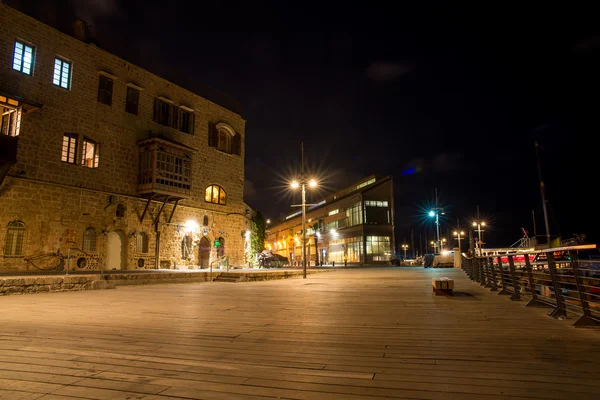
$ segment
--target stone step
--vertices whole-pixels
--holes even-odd
[[[225,273],[221,273],[218,277],[214,279],[214,281],[221,282],[226,282],[235,283],[239,281],[241,277],[239,274],[235,274],[224,272]]]

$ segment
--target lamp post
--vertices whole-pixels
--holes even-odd
[[[307,266],[306,253],[306,185],[308,184],[309,187],[313,188],[317,187],[317,183],[315,179],[311,179],[307,182],[302,176],[299,182],[295,180],[291,182],[291,188],[294,189],[301,187],[302,192],[302,201],[301,205],[302,219],[302,253],[303,275],[303,279],[306,279],[306,270]]]
[[[458,241],[459,252],[462,252],[461,247],[461,242],[460,244],[461,239],[464,239],[465,232],[463,231],[457,232],[459,231],[455,231],[454,234],[455,237]]]
[[[441,251],[445,251],[444,250],[446,244],[446,240],[447,239],[443,238],[441,240]]]
[[[430,243],[433,249],[434,253],[436,252],[436,243],[435,241],[431,241]]]
[[[485,227],[485,222],[481,221],[477,221],[472,223],[473,227],[477,227],[476,231],[478,232],[478,240],[477,244],[476,249],[479,255],[481,256],[481,245],[483,244],[482,239],[482,235],[483,229],[482,231],[481,227]]]
[[[401,246],[404,252],[404,261],[406,261],[407,255],[408,244],[402,244],[402,246]]]
[[[442,248],[440,240],[440,229],[439,218],[440,212],[442,216],[443,215],[445,214],[442,208],[437,208],[437,207],[433,209],[428,213],[429,217],[435,217],[436,231],[436,246],[437,250]]]

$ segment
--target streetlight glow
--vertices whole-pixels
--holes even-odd
[[[458,232],[456,231],[453,232],[454,235],[458,235]]]
[[[435,212],[433,211],[431,211],[427,214],[431,217],[434,217],[435,216]]]
[[[315,179],[311,179],[309,182],[309,187],[313,188],[317,187],[317,183]]]
[[[297,189],[299,186],[299,182],[295,180],[291,182],[291,188],[293,189]]]
[[[485,222],[481,222],[481,226],[486,226],[486,223]]]

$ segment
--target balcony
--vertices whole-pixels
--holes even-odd
[[[191,169],[191,155],[195,150],[184,145],[161,138],[153,138],[138,142],[139,152],[139,169],[137,189],[137,193],[144,197],[164,197],[174,200],[189,198],[191,194],[191,184],[192,180]]]

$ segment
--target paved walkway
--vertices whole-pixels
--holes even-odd
[[[357,399],[361,398],[452,399],[600,399],[600,332],[571,328],[572,321],[557,321],[546,316],[543,310],[529,308],[493,294],[466,279],[460,270],[386,269],[344,270],[312,275],[306,279],[228,284],[214,283],[121,287],[114,290],[40,294],[0,298],[0,399],[142,399],[146,400],[189,399]],[[455,278],[457,295],[452,298],[431,296],[431,276],[447,276]]]

